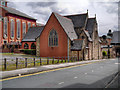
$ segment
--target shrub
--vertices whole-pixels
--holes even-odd
[[[107,56],[107,51],[104,51],[102,52],[103,56]]]
[[[36,55],[36,50],[34,49],[24,49],[20,50],[20,51],[26,54]]]

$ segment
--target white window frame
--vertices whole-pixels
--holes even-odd
[[[4,29],[3,33],[5,39],[6,38],[8,37],[8,21],[7,17],[4,17],[4,26],[3,31]]]
[[[32,24],[33,27],[35,27],[35,24]]]
[[[26,23],[24,22],[22,22],[22,38],[25,36],[26,32]],[[23,24],[25,24],[25,28],[24,29]]]
[[[20,20],[17,20],[17,39],[20,39],[21,31],[21,24]],[[18,36],[19,33],[19,38]]]
[[[28,30],[31,26],[31,22],[28,22]]]
[[[11,39],[13,39],[15,34],[15,22],[12,18],[11,20],[10,27],[10,35]],[[12,28],[13,30],[13,37],[12,34]],[[13,20],[13,24],[12,22]],[[14,27],[13,25],[14,23]]]

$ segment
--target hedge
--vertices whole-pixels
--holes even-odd
[[[102,52],[103,56],[107,56],[107,51],[104,51]]]
[[[36,50],[34,49],[24,49],[20,50],[20,51],[26,54],[36,55]]]

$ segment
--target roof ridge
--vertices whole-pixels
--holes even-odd
[[[27,14],[19,10],[11,7],[1,7],[6,10],[10,13],[31,19],[37,20],[30,15]],[[8,10],[12,10],[25,15],[20,15],[15,13],[13,13]],[[26,15],[26,16],[23,16]]]
[[[90,19],[97,19],[94,17],[89,17],[91,18],[87,18]]]
[[[53,13],[58,15],[64,18],[72,21],[71,19],[63,16],[55,12],[53,12]]]
[[[81,14],[76,14],[66,15],[63,17],[70,16],[74,16],[83,15],[87,15],[89,13],[83,13]]]

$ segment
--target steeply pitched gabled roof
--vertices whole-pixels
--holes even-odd
[[[56,13],[53,13],[61,25],[62,27],[65,31],[68,36],[71,40],[76,39],[77,39],[77,36],[75,32],[73,24],[71,20]]]
[[[111,44],[120,44],[120,31],[114,31],[113,34]]]
[[[83,40],[74,40],[73,43],[72,47],[71,45],[71,50],[74,51],[80,51],[82,49],[83,45]]]
[[[93,41],[92,40],[88,32],[89,31],[84,30],[85,33],[88,38],[89,41]]]
[[[22,41],[22,42],[27,41],[35,41],[36,38],[40,35],[44,28],[44,26],[40,26],[42,27],[30,27],[28,30],[28,31]]]
[[[37,20],[36,19],[28,15],[17,10],[9,7],[0,7],[2,8],[8,12],[9,13],[17,15],[31,19]]]
[[[82,14],[72,15],[64,16],[71,19],[74,25],[74,27],[80,27],[81,28],[85,26],[86,18],[87,20],[88,13],[84,13],[86,14]]]
[[[94,26],[96,22],[96,19],[94,18],[88,18],[86,26],[85,30],[86,29],[90,35],[91,39],[92,38],[93,30],[94,30]]]

